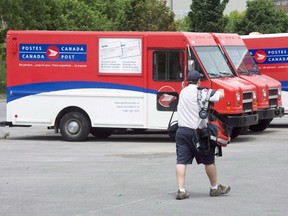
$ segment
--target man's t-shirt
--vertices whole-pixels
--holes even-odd
[[[187,127],[193,129],[202,128],[206,127],[208,120],[208,119],[201,120],[199,116],[200,106],[197,100],[198,86],[194,84],[191,84],[186,87],[180,92],[179,101],[177,109],[178,121],[178,126],[181,127]],[[214,95],[210,97],[209,101],[214,102],[216,102],[220,100],[220,95],[219,91],[216,91]],[[202,91],[202,95],[201,100],[204,101],[208,92],[208,89],[203,89]]]

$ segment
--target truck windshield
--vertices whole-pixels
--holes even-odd
[[[244,75],[261,74],[259,69],[255,63],[252,56],[250,54],[248,50],[245,46],[225,46],[225,48],[229,56],[239,75]]]
[[[207,72],[210,78],[227,77],[232,77],[234,76],[225,59],[219,48],[216,46],[202,47],[198,46],[200,47],[195,47],[196,53],[197,53]]]

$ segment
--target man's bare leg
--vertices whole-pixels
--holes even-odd
[[[178,188],[179,189],[185,189],[185,185],[186,169],[186,165],[182,164],[177,164],[176,167],[176,177]]]

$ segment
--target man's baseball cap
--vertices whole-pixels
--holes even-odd
[[[189,81],[201,79],[200,78],[204,76],[198,72],[199,71],[193,70],[189,72],[187,76],[187,80]]]

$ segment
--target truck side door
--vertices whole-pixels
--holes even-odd
[[[185,49],[180,49],[178,48],[172,49],[150,49],[148,52],[148,74],[147,76],[148,80],[147,84],[149,89],[155,90],[156,96],[154,99],[150,98],[148,101],[148,105],[149,109],[148,114],[148,124],[153,126],[160,125],[168,125],[172,112],[177,110],[177,105],[180,92],[182,88],[182,83],[184,79],[185,63]]]

